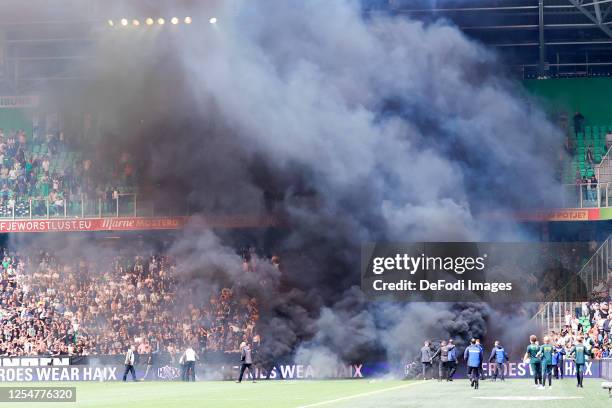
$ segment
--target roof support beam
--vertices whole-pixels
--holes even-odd
[[[598,24],[602,24],[603,20],[602,19],[602,15],[599,3],[597,0],[594,2],[594,6],[595,14]]]
[[[568,0],[572,4],[581,12],[588,18],[596,24],[597,24],[600,29],[612,39],[612,30],[608,27],[602,23],[587,9],[577,0]],[[596,3],[591,3],[594,4]]]
[[[545,45],[544,26],[544,0],[538,0],[539,18],[539,72],[540,76],[545,76],[545,58],[546,54],[545,51],[546,43]]]
[[[602,21],[605,22],[610,11],[612,7],[611,6],[607,6],[605,10],[602,17]]]

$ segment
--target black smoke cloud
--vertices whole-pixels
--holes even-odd
[[[366,241],[409,241],[520,240],[526,237],[517,225],[492,225],[479,218],[493,211],[509,216],[513,211],[552,205],[559,193],[553,174],[554,146],[561,145],[561,134],[503,73],[493,54],[444,21],[430,24],[378,14],[363,16],[357,2],[312,0],[298,4],[280,0],[263,3],[235,0],[216,4],[207,10],[187,10],[195,20],[190,27],[159,29],[134,35],[113,31],[102,35],[94,50],[96,61],[86,67],[93,78],[86,87],[63,94],[63,106],[82,105],[100,115],[105,135],[89,152],[104,160],[116,157],[123,148],[130,151],[138,164],[139,183],[152,186],[152,199],[174,202],[188,200],[191,208],[204,213],[258,213],[282,209],[290,226],[274,249],[282,255],[282,274],[266,269],[259,278],[266,280],[259,329],[264,340],[260,354],[267,363],[294,353],[304,361],[358,360],[369,353],[403,360],[425,337],[462,339],[483,335],[495,311],[482,304],[369,304],[359,290],[359,246]],[[210,233],[188,228],[174,245],[186,280],[214,285],[221,277],[238,279],[240,259]],[[206,23],[212,12],[218,19],[216,26]],[[259,290],[255,282],[244,282],[254,291]]]

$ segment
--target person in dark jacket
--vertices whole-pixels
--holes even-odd
[[[553,364],[555,379],[564,379],[564,357],[566,354],[565,347],[560,339],[554,349],[553,360]]]
[[[464,351],[464,359],[466,360],[468,369],[468,374],[471,382],[471,386],[475,389],[479,389],[479,383],[480,375],[479,371],[483,360],[483,350],[481,346],[476,343],[476,339],[471,339],[470,344]]]
[[[448,374],[447,381],[453,381],[453,377],[456,371],[457,367],[458,359],[457,350],[454,344],[452,339],[450,339],[447,346],[448,354],[448,360],[447,364],[448,368]]]
[[[482,365],[484,361],[484,347],[481,343],[480,339],[476,339],[476,344],[481,350],[483,354],[483,358],[481,360],[481,365],[479,368],[480,381],[485,379],[485,372],[482,368]]]
[[[578,137],[578,133],[581,133],[583,130],[583,126],[585,118],[584,117],[579,111],[576,111],[574,116],[573,119],[574,129],[576,137],[577,139]]]
[[[448,346],[446,341],[442,341],[438,352],[440,356],[439,367],[439,380],[440,382],[443,378],[446,379],[448,375]]]
[[[423,346],[420,351],[421,352],[422,374],[423,379],[426,380],[429,373],[430,373],[432,365],[432,359],[433,355],[429,341],[425,341]]]
[[[241,383],[245,370],[248,368],[251,375],[253,379],[253,383],[255,383],[255,378],[256,378],[255,374],[252,369],[253,360],[252,359],[252,352],[250,346],[246,342],[242,342],[240,346],[241,358],[241,366],[240,370],[239,379],[235,382]]]
[[[495,363],[495,369],[493,373],[493,381],[496,381],[497,377],[500,377],[501,381],[505,381],[505,373],[504,375],[505,364],[508,360],[508,356],[505,350],[501,345],[499,341],[495,341],[494,346],[490,355],[489,362],[491,363]]]

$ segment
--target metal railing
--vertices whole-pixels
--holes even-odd
[[[594,166],[594,171],[596,175],[598,181],[602,183],[612,183],[612,157],[610,156],[610,152],[612,149],[607,149],[606,154],[602,158],[600,162]]]
[[[581,284],[579,289],[576,288],[576,284],[573,280],[569,282],[560,290],[551,295],[550,300],[541,305],[540,309],[533,318],[536,321],[549,333],[553,330],[558,330],[562,328],[565,323],[565,316],[569,313],[573,317],[577,308],[581,306],[581,302],[575,302],[577,290],[580,290],[585,297],[591,295],[599,284],[607,281],[610,275],[610,264],[612,252],[612,238],[608,237],[580,270],[577,275],[577,279]]]
[[[612,207],[612,181],[610,182],[599,182],[595,184],[589,183],[564,184],[562,192],[561,205],[562,208],[603,208]]]
[[[140,200],[137,193],[119,193],[108,199],[99,198],[90,198],[84,195],[67,199],[59,196],[54,202],[49,197],[21,199],[9,199],[0,201],[0,219],[44,219],[67,218],[91,218],[114,217],[143,217],[189,215],[189,210],[187,204],[177,205],[156,206],[151,202]]]

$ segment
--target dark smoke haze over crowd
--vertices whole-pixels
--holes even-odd
[[[284,212],[289,228],[274,250],[281,255],[281,273],[271,266],[259,269],[266,282],[258,327],[263,339],[261,357],[271,361],[297,352],[298,359],[311,362],[360,360],[369,353],[405,360],[426,337],[463,339],[484,334],[493,311],[484,304],[399,304],[369,303],[358,288],[360,243],[368,241],[488,241],[530,239],[518,227],[480,222],[491,211],[509,214],[511,210],[547,206],[558,194],[551,163],[555,156],[550,147],[561,143],[561,135],[540,110],[505,79],[493,53],[470,40],[443,20],[432,25],[378,14],[364,14],[358,2],[312,0],[305,2],[234,0],[184,12],[194,17],[191,27],[153,34],[125,35],[116,32],[101,36],[90,71],[93,84],[58,95],[66,106],[85,106],[101,114],[107,135],[96,149],[97,156],[117,154],[115,148],[128,148],[138,160],[141,182],[156,185],[158,199],[169,203],[184,200],[203,213],[263,213],[270,209]],[[245,280],[239,255],[217,235],[189,227],[172,246],[185,278],[202,288],[215,283],[219,276]],[[213,14],[220,21],[214,26],[206,22]]]

